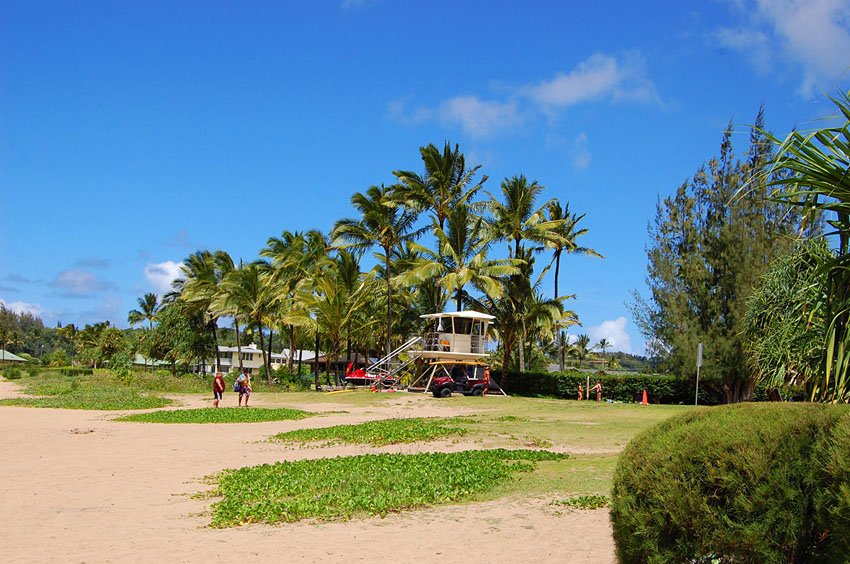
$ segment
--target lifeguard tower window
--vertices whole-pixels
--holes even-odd
[[[453,318],[454,326],[454,334],[465,334],[467,335],[472,334],[473,321],[472,319],[458,318]]]

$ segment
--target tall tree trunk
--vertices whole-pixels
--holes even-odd
[[[261,355],[263,363],[263,367],[267,377],[267,382],[271,385],[272,380],[267,361],[265,346],[262,324],[258,324],[258,328],[260,344]]]
[[[267,369],[271,377],[272,371],[272,363],[273,333],[273,329],[270,324],[270,330],[267,351],[268,351],[267,356],[268,367]]]
[[[384,247],[385,255],[385,272],[387,279],[387,330],[386,353],[388,357],[391,351],[392,327],[391,295],[392,291],[391,289],[390,262],[390,248]]]
[[[241,348],[240,332],[238,320],[238,316],[234,315],[234,322],[236,333],[237,356],[238,355],[240,373],[244,371]]]
[[[456,303],[457,311],[462,311],[462,288],[458,288],[456,294]]]
[[[555,256],[555,262],[554,285],[554,298],[557,299],[559,295],[558,287],[559,277],[559,272],[560,258],[561,250],[557,250]]]
[[[213,338],[215,353],[215,368],[214,372],[221,372],[221,363],[220,352],[218,346],[217,331],[217,327],[216,320],[217,319],[213,318],[209,321]]]
[[[319,334],[317,329],[315,336],[315,347],[314,368],[314,380],[316,392],[320,390],[319,377]]]
[[[525,318],[523,315],[521,327],[522,331],[521,337],[519,345],[519,369],[521,373],[525,372],[525,356],[524,352],[526,341],[526,325]]]
[[[294,327],[291,323],[288,327],[289,327],[289,333],[288,337],[289,343],[288,367],[288,371],[291,375],[293,370],[295,339],[294,338]],[[299,374],[301,365],[300,354],[299,356]]]

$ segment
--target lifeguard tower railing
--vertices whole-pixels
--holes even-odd
[[[423,337],[423,351],[435,351],[448,352],[452,351],[461,352],[466,352],[474,354],[485,354],[485,335],[476,335],[460,334],[437,332],[426,332]]]
[[[369,374],[377,376],[377,382],[393,377],[401,370],[413,362],[413,358],[404,358],[402,354],[421,341],[421,337],[417,336],[411,338],[402,345],[394,350],[388,355],[380,359],[366,368],[365,371]]]

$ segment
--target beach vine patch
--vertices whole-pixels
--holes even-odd
[[[545,451],[492,449],[451,453],[377,454],[309,460],[289,461],[225,471],[218,475],[219,485],[213,494],[224,498],[213,505],[212,527],[219,528],[257,522],[270,523],[292,522],[312,518],[327,520],[348,519],[359,514],[384,516],[391,512],[437,504],[444,504],[472,498],[477,494],[489,490],[516,473],[534,471],[537,461],[566,459],[568,455]]]
[[[165,410],[129,415],[117,418],[116,421],[178,424],[219,423],[247,423],[302,419],[313,414],[301,410],[285,408],[233,408],[208,408],[169,410]]]
[[[290,443],[303,443],[318,442],[330,444],[342,443],[357,444],[368,444],[374,446],[425,441],[452,436],[460,436],[469,432],[465,427],[451,426],[457,419],[415,418],[399,418],[395,419],[386,419],[356,424],[343,425],[321,428],[301,429],[273,435],[272,440]]]

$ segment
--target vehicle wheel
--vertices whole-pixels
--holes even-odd
[[[440,397],[440,393],[437,391],[432,392],[432,393],[435,398],[439,398]]]
[[[481,396],[483,395],[483,391],[481,388],[477,388],[472,391],[472,395],[475,396]]]
[[[440,391],[440,397],[446,398],[451,396],[452,394],[452,390],[448,387],[446,387],[441,390]]]

